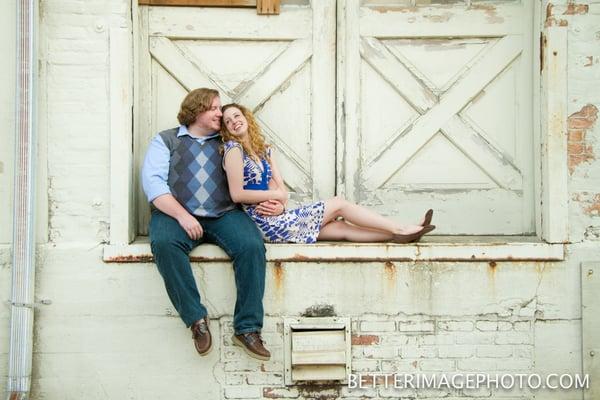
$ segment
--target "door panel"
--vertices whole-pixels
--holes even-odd
[[[441,234],[528,234],[534,231],[532,91],[532,2],[491,1],[469,7],[461,2],[410,7],[382,5],[367,1],[347,0],[340,15],[344,20],[344,70],[343,85],[338,93],[338,109],[343,111],[344,130],[338,130],[338,139],[343,145],[340,167],[338,190],[351,199],[402,221],[414,221],[429,207],[436,209],[436,220]]]
[[[269,17],[256,15],[255,10],[230,8],[140,7],[140,41],[138,118],[136,122],[136,163],[138,172],[148,143],[157,132],[178,125],[176,117],[181,100],[191,90],[200,86],[219,89],[223,104],[234,101],[249,107],[255,114],[267,139],[277,150],[277,157],[282,173],[295,201],[302,202],[333,195],[335,186],[335,0],[326,0],[310,5],[298,2],[288,5],[282,3],[281,16]],[[138,232],[147,235],[148,205],[141,190],[138,194]],[[146,92],[152,95],[142,98]]]

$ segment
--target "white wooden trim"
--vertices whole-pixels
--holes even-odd
[[[336,72],[335,62],[336,44],[336,4],[335,0],[312,1],[313,24],[311,70],[312,77],[311,82],[311,128],[312,136],[319,136],[319,146],[313,146],[311,153],[312,158],[311,167],[314,176],[312,186],[313,198],[320,199],[333,196],[335,189],[335,142],[336,138],[335,131],[335,117],[333,112],[336,106],[334,81]],[[317,169],[322,172],[316,173]]]
[[[367,243],[363,244],[331,242],[322,242],[314,244],[266,244],[268,261],[303,262],[370,262],[403,261],[516,261],[564,260],[564,244],[549,244],[537,241],[536,237],[502,237],[476,236],[464,237],[444,236],[432,236],[416,244],[400,245],[385,243]],[[105,245],[103,258],[105,262],[132,263],[154,262],[147,236],[129,245]],[[231,260],[217,245],[204,244],[194,249],[189,255],[193,262],[214,262]]]
[[[346,40],[345,34],[346,30],[345,15],[345,1],[339,0],[336,3],[336,69],[336,99],[336,160],[335,166],[336,178],[335,190],[337,195],[347,197],[346,192],[345,162],[344,158],[345,154],[345,138],[346,126],[344,104],[346,83],[346,79],[344,74],[346,59],[346,50],[345,46]]]
[[[541,49],[540,47],[544,22],[544,18],[542,18],[542,1],[535,1],[534,6],[533,23],[534,25],[532,54],[533,58],[533,65],[530,73],[533,78],[532,84],[533,104],[533,116],[532,121],[533,133],[534,165],[533,169],[534,175],[534,203],[535,231],[538,237],[542,238],[542,202],[541,183],[542,179],[541,162],[541,92],[541,64],[540,59]]]
[[[545,39],[542,78],[542,155],[542,238],[549,243],[564,243],[568,241],[568,165],[567,142],[567,101],[568,97],[567,86],[567,41],[568,29],[564,27],[547,27],[544,33]]]
[[[222,10],[215,8],[203,8],[201,13],[190,13],[188,9],[176,7],[167,8],[161,7],[160,11],[150,6],[149,13],[149,36],[165,36],[172,39],[228,39],[273,40],[292,40],[300,38],[309,37],[312,31],[311,27],[312,19],[311,10],[306,7],[282,6],[280,15],[273,17],[266,17],[257,15],[255,10],[249,9],[231,9],[232,17],[227,19],[222,18]],[[202,26],[202,34],[195,31],[194,26]]]
[[[110,158],[111,171],[110,176],[110,244],[129,244],[134,235],[132,176],[133,170],[132,129],[132,90],[133,84],[130,67],[132,63],[131,32],[129,28],[112,27],[109,34],[110,62]]]
[[[344,126],[340,136],[341,142],[337,144],[343,150],[342,169],[346,177],[350,177],[359,171],[360,156],[358,152],[359,146],[354,145],[360,140],[360,66],[361,62],[360,51],[360,37],[359,33],[360,19],[360,4],[358,0],[346,0],[343,7],[346,30],[341,34],[345,37],[344,50],[344,90],[343,97],[337,100],[342,102]],[[354,179],[346,179],[344,183],[344,196],[351,201],[355,201],[358,197],[356,184],[359,178]]]

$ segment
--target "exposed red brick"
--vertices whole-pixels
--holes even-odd
[[[352,345],[368,345],[379,344],[380,338],[379,336],[375,335],[352,335],[351,341]]]
[[[586,141],[586,136],[587,130],[591,128],[597,120],[598,110],[594,105],[588,104],[579,111],[569,116],[568,121],[568,164],[570,175],[574,172],[577,166],[585,162],[595,160],[595,156],[593,146]]]
[[[551,18],[546,19],[545,24],[546,27],[557,26],[564,27],[568,26],[568,21],[564,19],[557,19],[553,17],[549,17]]]
[[[263,387],[263,398],[281,399],[282,398],[297,398],[299,395],[298,390],[294,388],[288,388],[282,387],[278,388],[272,387]]]
[[[592,126],[594,121],[588,118],[569,118],[569,120],[568,124],[570,129],[587,129]]]
[[[568,141],[571,142],[580,142],[585,140],[585,130],[580,130],[570,129],[568,133]]]
[[[589,5],[585,4],[585,5],[572,4],[568,4],[567,9],[563,14],[564,15],[572,15],[587,14],[589,10]]]
[[[569,143],[568,144],[568,151],[569,155],[578,155],[583,153],[585,148],[584,144],[580,142],[571,142]]]
[[[584,106],[581,110],[569,116],[569,119],[574,118],[582,118],[587,119],[591,118],[595,121],[597,117],[598,111],[597,107],[591,104],[587,104],[589,105]]]

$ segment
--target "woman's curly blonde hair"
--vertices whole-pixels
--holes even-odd
[[[236,103],[231,103],[222,107],[223,115],[228,108],[236,108],[240,110],[246,119],[248,124],[248,130],[249,140],[244,143],[239,141],[239,139],[228,130],[223,120],[222,122],[221,127],[221,134],[223,142],[231,140],[235,141],[241,144],[243,149],[246,154],[260,158],[266,158],[268,146],[265,141],[257,122],[252,112],[247,108]]]

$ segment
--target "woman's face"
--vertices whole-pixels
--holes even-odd
[[[246,119],[241,110],[235,107],[230,107],[225,110],[223,114],[223,121],[228,131],[233,135],[237,137],[242,137],[246,135],[248,128],[248,123]]]

